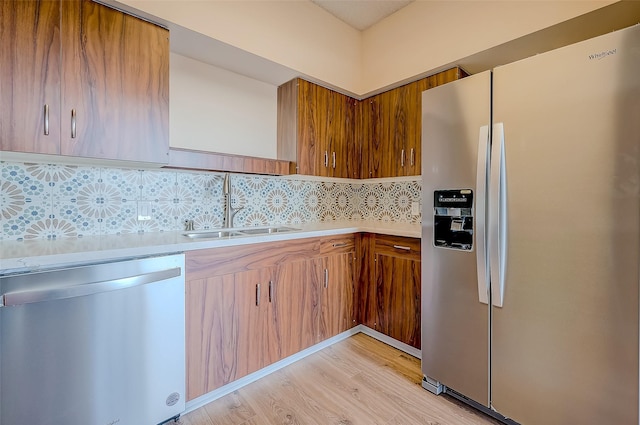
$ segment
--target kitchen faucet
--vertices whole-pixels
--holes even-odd
[[[223,193],[225,197],[225,207],[224,228],[229,228],[233,227],[233,219],[236,213],[244,207],[241,207],[236,209],[232,208],[231,203],[231,195],[232,193],[230,173],[226,173],[224,177],[223,188]]]

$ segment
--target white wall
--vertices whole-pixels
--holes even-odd
[[[276,159],[277,149],[276,135],[277,127],[277,87],[173,53],[170,58],[170,146],[224,153],[228,153]]]

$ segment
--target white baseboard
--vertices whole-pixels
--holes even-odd
[[[186,403],[186,409],[183,414],[188,413],[237,390],[255,381],[321,350],[347,338],[361,332],[417,358],[421,358],[421,354],[420,350],[396,340],[363,325],[359,325],[355,327],[286,358],[264,368],[199,397]]]
[[[359,330],[363,333],[389,345],[414,357],[421,359],[421,350],[397,340],[388,336],[368,327],[363,325],[359,325]]]

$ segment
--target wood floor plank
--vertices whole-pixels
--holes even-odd
[[[212,425],[240,425],[245,423],[256,416],[256,412],[253,408],[251,400],[247,401],[241,391],[236,391],[223,397],[213,403],[209,403],[203,407],[207,413],[211,420]]]
[[[264,385],[260,388],[261,394],[269,394],[265,396],[260,396],[255,399],[261,412],[264,416],[275,415],[275,419],[268,423],[285,424],[293,423],[326,425],[326,417],[332,415],[332,409],[321,403],[312,396],[306,381],[302,386],[295,378],[295,369],[290,366],[276,373],[275,379],[262,380]]]
[[[375,394],[364,388],[351,378],[341,373],[339,369],[318,356],[314,361],[291,370],[295,378],[293,382],[298,385],[308,385],[307,391],[315,402],[325,407],[323,412],[327,423],[349,423],[355,425],[383,424],[393,416],[388,410],[389,406],[385,406],[384,400],[378,400]]]
[[[362,334],[357,334],[292,364],[203,407],[181,418],[181,425],[411,425],[497,425],[497,421],[470,408],[447,396],[436,396],[421,388],[422,377],[419,360],[381,342]]]
[[[180,417],[180,422],[179,420],[180,425],[212,425],[211,419],[209,417],[205,409],[201,408]]]
[[[328,347],[320,351],[318,354],[340,368],[346,376],[351,377],[356,375],[371,366],[371,363],[366,363],[347,355],[348,347],[341,344],[337,344]]]

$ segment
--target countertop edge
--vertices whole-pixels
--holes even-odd
[[[162,255],[204,249],[289,240],[337,235],[363,232],[417,238],[421,237],[421,224],[405,224],[373,222],[347,223],[319,223],[299,226],[302,230],[291,232],[265,235],[232,237],[202,240],[191,240],[178,231],[157,233],[95,236],[73,239],[21,241],[1,241],[2,253],[0,260],[0,275],[43,270],[74,265]]]

